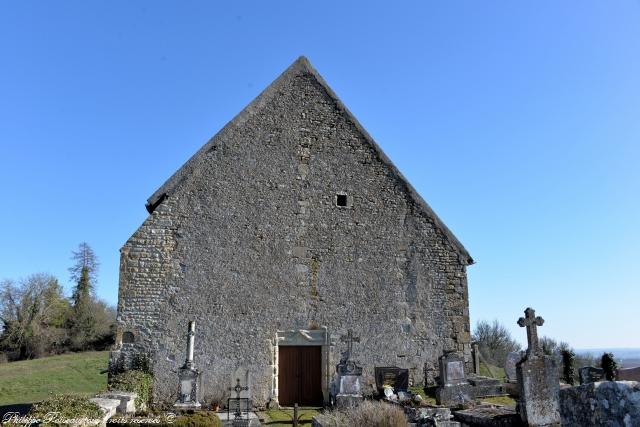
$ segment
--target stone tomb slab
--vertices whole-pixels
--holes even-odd
[[[518,415],[513,408],[503,406],[491,405],[484,405],[469,409],[454,411],[454,419],[461,422],[465,425],[470,425],[480,427],[509,427],[524,426]]]

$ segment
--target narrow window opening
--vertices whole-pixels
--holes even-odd
[[[346,207],[347,205],[347,195],[341,194],[337,194],[336,197],[336,205],[340,207]]]

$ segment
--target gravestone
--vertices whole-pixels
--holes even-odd
[[[441,385],[456,385],[466,383],[466,378],[464,370],[464,359],[460,354],[453,352],[449,352],[439,358],[440,378]]]
[[[191,320],[188,325],[187,344],[187,356],[184,364],[179,370],[178,374],[180,387],[178,399],[174,405],[174,407],[182,409],[198,409],[202,406],[198,401],[198,397],[200,373],[194,366],[194,350],[195,322]]]
[[[232,421],[232,427],[248,427],[250,423],[250,412],[252,408],[252,403],[250,399],[241,397],[241,393],[248,390],[249,386],[242,386],[239,378],[237,378],[235,387],[229,387],[228,390],[236,393],[236,396],[228,398],[227,403],[227,419]],[[232,414],[234,418],[231,418]]]
[[[462,404],[466,401],[470,401],[473,397],[473,392],[471,384],[467,381],[464,370],[464,359],[460,354],[453,352],[448,352],[439,358],[439,367],[440,375],[439,386],[436,390],[436,402],[440,405],[450,406],[455,405]]]
[[[535,310],[528,307],[525,311],[525,317],[520,318],[517,323],[521,327],[526,327],[528,346],[525,357],[516,364],[517,377],[520,393],[517,409],[522,421],[530,426],[560,426],[559,395],[559,381],[558,368],[556,359],[543,353],[539,344],[537,334],[537,327],[543,325],[544,319],[535,315]]]
[[[597,382],[605,380],[605,375],[603,369],[590,366],[580,368],[578,371],[579,373],[579,380],[581,385],[586,384]]]
[[[505,362],[504,369],[507,382],[513,382],[513,383],[517,382],[516,364],[523,358],[520,352],[508,352]]]
[[[621,381],[636,381],[640,382],[640,367],[633,368],[620,369],[617,371],[616,380]]]
[[[375,367],[375,372],[376,388],[380,395],[382,395],[385,386],[391,387],[395,391],[407,391],[409,384],[409,370],[397,367]]]
[[[335,402],[337,407],[341,408],[357,406],[363,400],[362,389],[362,367],[358,366],[356,362],[351,360],[354,342],[360,342],[359,338],[354,336],[352,330],[349,328],[347,335],[341,337],[341,341],[347,343],[347,351],[343,352],[340,362],[336,367],[337,376],[336,380],[338,389],[335,398]]]

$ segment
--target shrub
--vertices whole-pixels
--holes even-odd
[[[141,371],[148,374],[153,374],[152,360],[148,354],[144,353],[135,353],[132,359],[131,365],[131,369],[134,370]]]
[[[200,411],[183,414],[177,417],[173,422],[172,426],[179,427],[221,427],[222,425],[221,421],[213,412]]]
[[[342,410],[327,411],[318,417],[324,427],[329,427],[358,426],[377,427],[408,427],[408,423],[403,410],[399,407],[381,402],[365,401],[358,406]]]
[[[138,394],[135,404],[136,404],[136,409],[140,410],[143,406],[148,406],[152,395],[152,387],[153,377],[151,374],[137,370],[130,370],[115,375],[111,377],[109,385],[109,390],[114,391],[119,391],[134,392]]]
[[[561,351],[562,359],[563,373],[562,378],[566,384],[573,385],[575,380],[575,371],[574,367],[575,361],[575,352],[571,349]]]
[[[613,381],[616,379],[617,371],[617,364],[612,353],[603,353],[601,360],[601,365],[604,372],[605,376],[608,381]]]
[[[43,401],[35,404],[29,413],[29,416],[43,421],[42,426],[51,426],[60,425],[53,420],[60,420],[83,419],[94,420],[101,419],[103,415],[102,410],[94,403],[90,401],[88,397],[79,395],[68,394],[53,395]],[[56,413],[54,419],[51,418],[51,413]]]

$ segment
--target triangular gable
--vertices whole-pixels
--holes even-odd
[[[378,154],[380,160],[404,186],[407,193],[426,216],[430,218],[436,227],[441,230],[459,254],[461,262],[470,265],[474,261],[464,247],[402,174],[358,121],[304,56],[301,56],[246,107],[228,123],[202,147],[147,200],[146,207],[150,214],[164,199],[172,194],[192,173],[202,162],[207,152],[221,140],[224,140],[228,131],[243,124],[249,117],[255,113],[291,79],[299,75],[309,74],[323,87],[329,97],[335,102],[336,108],[344,112],[346,118],[353,123],[357,130]]]

